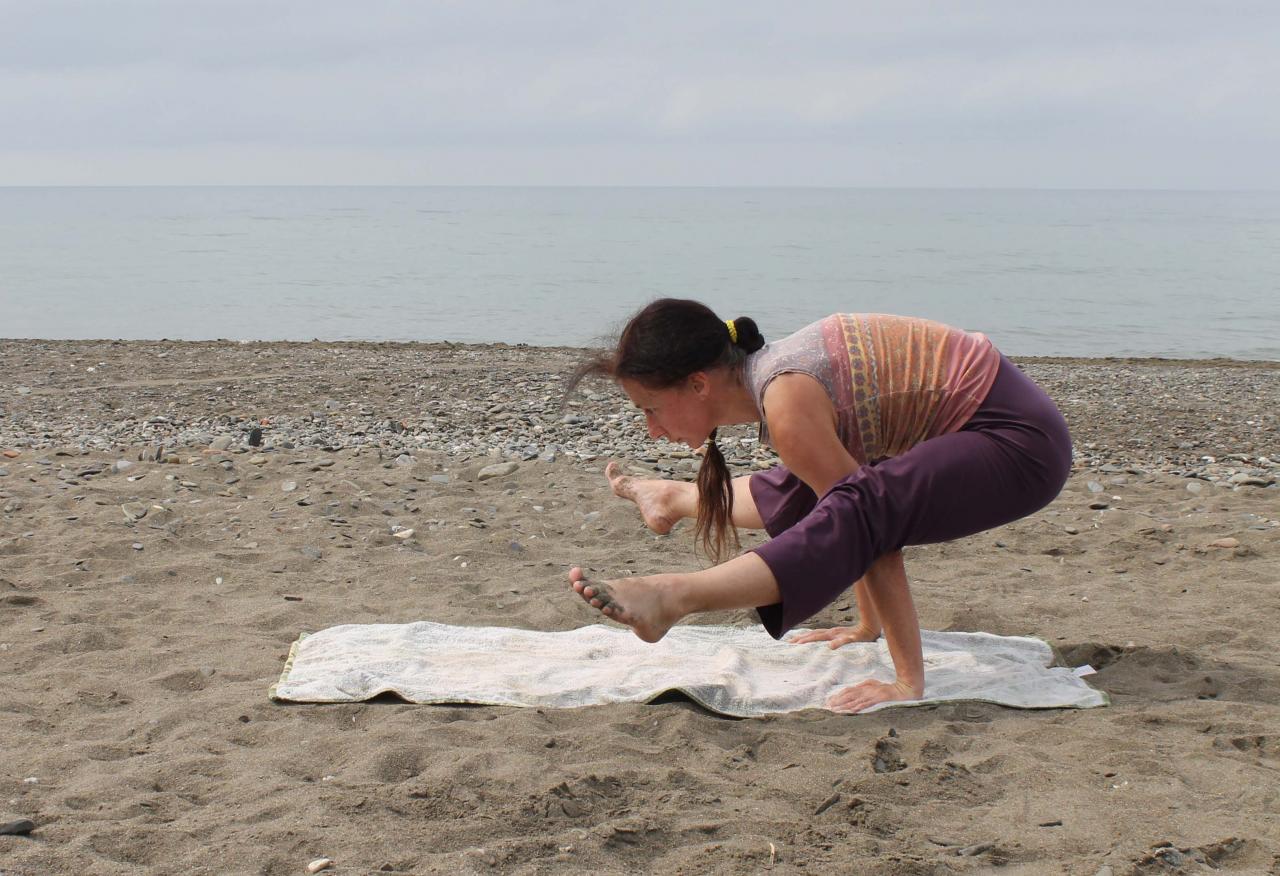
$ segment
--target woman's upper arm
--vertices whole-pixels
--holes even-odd
[[[837,433],[835,409],[824,387],[814,378],[804,373],[784,373],[773,379],[767,387],[762,401],[769,433],[774,447],[785,465],[820,496],[836,483],[856,471],[859,466],[844,446]]]

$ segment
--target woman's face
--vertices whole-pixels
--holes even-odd
[[[711,420],[707,396],[710,381],[700,372],[689,377],[685,383],[666,389],[651,389],[633,380],[625,379],[618,381],[621,387],[635,405],[644,413],[650,437],[654,439],[664,438],[672,442],[681,442],[694,449],[705,443],[715,425]]]

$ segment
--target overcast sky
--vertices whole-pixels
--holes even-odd
[[[1280,189],[1280,2],[1213,0],[1146,2],[825,1],[538,2],[325,0],[0,0],[0,184],[394,184],[964,186]]]

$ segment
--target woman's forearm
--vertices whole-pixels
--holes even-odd
[[[911,689],[916,697],[924,694],[924,673],[922,647],[919,624],[908,584],[901,551],[882,557],[869,571],[865,579],[867,592],[875,612],[878,616],[899,682]]]

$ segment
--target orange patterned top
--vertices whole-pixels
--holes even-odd
[[[960,429],[981,404],[994,381],[1001,356],[985,335],[965,331],[923,319],[879,314],[836,314],[818,321],[752,354],[745,364],[745,376],[761,414],[761,441],[770,442],[763,397],[768,384],[779,374],[793,372],[807,373],[824,385],[836,409],[838,435],[854,459],[862,464],[901,454],[922,441]]]

